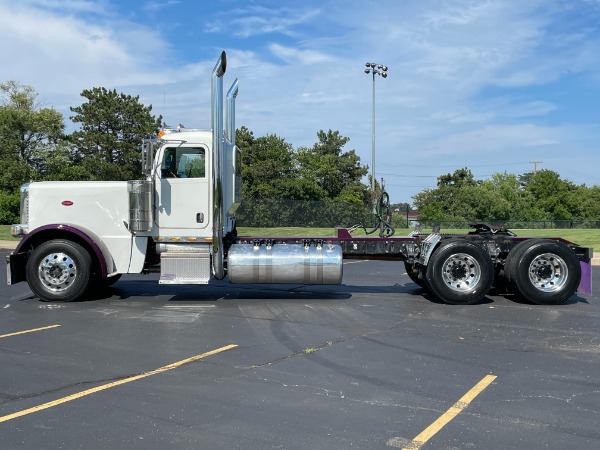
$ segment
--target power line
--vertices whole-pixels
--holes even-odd
[[[450,164],[443,165],[427,164],[426,163],[420,164],[393,163],[386,163],[386,167],[393,167],[397,166],[406,167],[417,167],[424,168],[422,167],[435,168],[448,168],[465,167],[469,168],[474,167],[486,167],[509,166],[514,166],[531,164],[531,162],[524,161],[526,162],[516,162],[506,163],[500,162],[492,164]]]
[[[382,172],[378,173],[381,175],[393,177],[410,178],[438,178],[441,176],[439,175],[416,175],[404,174],[384,173],[380,173]],[[493,176],[495,174],[473,174],[474,179],[475,178],[484,178]]]
[[[386,183],[386,186],[396,187],[407,188],[429,189],[434,189],[438,186],[434,185],[408,185],[402,184]]]
[[[403,174],[387,173],[383,173],[379,172],[380,175],[397,177],[424,178],[437,178],[440,176],[438,175],[409,175]]]

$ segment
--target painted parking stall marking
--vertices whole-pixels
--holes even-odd
[[[63,404],[92,394],[147,377],[165,372],[202,359],[237,347],[234,343],[214,350],[191,357],[159,368],[154,370],[137,375],[129,377],[89,389],[49,402],[4,416],[0,416],[0,423],[4,422],[37,412]]]
[[[468,407],[471,402],[497,378],[495,375],[487,375],[481,380],[443,414],[423,431],[413,439],[408,446],[403,447],[403,450],[418,450],[425,444],[438,432],[461,412]],[[396,439],[390,439],[387,445],[395,446]]]
[[[32,329],[1,335],[0,334],[0,339],[18,335],[29,333],[46,330],[59,327],[62,325],[56,324],[55,325],[51,325],[49,326]]]

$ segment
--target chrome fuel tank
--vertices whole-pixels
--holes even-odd
[[[267,283],[312,284],[340,284],[342,280],[343,268],[343,258],[341,246],[332,244],[313,245],[291,244],[275,244],[271,246],[246,244],[235,244],[230,247],[227,259],[228,275],[230,283]]]

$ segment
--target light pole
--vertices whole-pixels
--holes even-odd
[[[369,62],[364,65],[366,66],[365,71],[366,74],[372,74],[372,143],[372,189],[373,203],[375,203],[375,157],[375,76],[378,75],[384,78],[387,78],[387,73],[388,67],[380,64],[372,63]]]

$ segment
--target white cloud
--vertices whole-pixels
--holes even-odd
[[[40,9],[19,7],[7,8],[4,4],[0,4],[0,39],[7,44],[0,47],[0,55],[4,61],[12,61],[11,65],[4,65],[1,71],[2,78],[12,78],[33,84],[39,89],[54,92],[71,91],[75,88],[100,83],[108,83],[114,85],[125,84],[134,72],[141,79],[153,78],[151,72],[144,74],[143,67],[150,64],[152,53],[149,47],[160,48],[166,46],[150,30],[133,24],[121,28],[122,23],[115,23],[111,26],[87,22],[74,16],[56,14]]]
[[[169,7],[179,5],[181,2],[178,0],[168,0],[164,1],[154,1],[148,2],[144,5],[144,9],[148,10],[152,12],[156,12]]]
[[[67,11],[71,13],[76,12],[101,13],[103,12],[103,2],[87,0],[21,0],[17,3],[21,6],[30,6],[59,11],[61,13]]]
[[[512,151],[532,147],[556,145],[561,142],[561,132],[555,128],[545,127],[525,123],[516,125],[489,125],[463,132],[449,135],[427,144],[423,150],[429,156],[437,156],[445,154],[454,155],[467,154],[475,152],[482,153],[492,153],[503,150]]]
[[[224,14],[220,14],[222,18],[210,20],[207,24],[207,29],[211,32],[222,32],[226,30],[241,38],[246,38],[259,35],[277,33],[288,36],[299,36],[294,28],[312,19],[320,14],[320,10],[311,8],[298,9],[290,8],[271,8],[258,5],[253,5],[242,8],[235,9]]]
[[[310,50],[300,50],[296,48],[288,47],[278,44],[269,44],[269,50],[276,56],[287,63],[295,63],[304,65],[307,64],[314,64],[330,62],[334,59],[330,56],[321,52]]]
[[[446,121],[451,124],[467,124],[488,123],[494,117],[494,113],[489,111],[479,113],[471,111],[465,108],[466,109],[462,109],[451,111],[434,111],[430,116],[431,119],[435,121]]]
[[[512,104],[509,109],[505,110],[505,115],[514,118],[520,118],[536,116],[542,116],[557,110],[558,109],[557,105],[549,102],[543,101],[533,101],[520,104]]]

